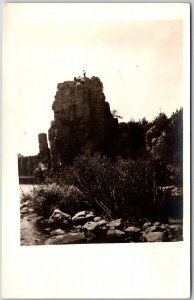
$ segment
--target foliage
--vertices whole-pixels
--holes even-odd
[[[30,204],[34,209],[37,214],[47,218],[51,215],[54,209],[58,208],[68,213],[73,214],[79,209],[84,199],[84,195],[77,187],[64,185],[62,186],[56,183],[41,185],[34,188],[31,192],[26,195],[24,193],[22,201],[26,200],[30,200]]]
[[[146,213],[150,210],[150,206],[153,202],[153,192],[154,180],[153,163],[149,161],[140,161],[136,162],[129,160],[125,160],[121,159],[114,163],[104,156],[103,156],[98,153],[94,155],[85,154],[76,158],[72,166],[67,167],[64,171],[61,181],[61,185],[66,184],[72,184],[76,186],[81,190],[82,190],[88,202],[97,210],[101,213],[102,212],[110,217],[125,217],[130,214],[135,213],[140,215]]]

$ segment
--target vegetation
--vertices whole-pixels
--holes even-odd
[[[132,120],[127,123],[120,123],[120,130],[125,134],[126,138],[122,141],[121,146],[123,147],[127,145],[129,149],[125,159],[117,158],[114,162],[99,153],[92,154],[88,153],[83,154],[76,157],[71,165],[64,168],[55,178],[53,176],[54,183],[48,183],[35,188],[30,195],[23,195],[23,201],[30,200],[36,213],[47,218],[51,215],[54,209],[58,208],[67,213],[74,214],[80,210],[93,209],[100,214],[112,218],[120,217],[125,218],[132,216],[138,218],[145,217],[150,218],[166,216],[168,213],[166,204],[171,196],[169,191],[165,194],[157,194],[157,186],[174,185],[182,187],[182,162],[183,124],[182,120],[183,114],[183,109],[177,110],[169,119],[164,113],[160,113],[152,122],[148,122],[145,118],[136,122]],[[160,154],[162,159],[155,158],[146,152],[146,132],[154,126],[159,137],[165,131],[165,139],[166,147],[160,147]]]

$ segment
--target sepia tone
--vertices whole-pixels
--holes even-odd
[[[76,77],[71,81],[65,81],[57,85],[57,90],[52,107],[54,114],[54,119],[48,132],[49,150],[46,133],[38,134],[39,152],[37,156],[26,156],[18,155],[18,163],[20,183],[35,184],[28,193],[23,190],[21,194],[21,245],[93,243],[117,243],[177,241],[182,241],[183,196],[182,179],[182,137],[183,133],[182,114],[182,109],[175,111],[169,119],[165,114],[160,112],[153,122],[148,122],[145,118],[137,122],[132,120],[127,123],[117,121],[121,118],[115,110],[111,111],[108,103],[103,92],[103,84],[99,78],[95,76],[88,78],[85,71],[83,75]]]

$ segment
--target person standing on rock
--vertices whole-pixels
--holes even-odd
[[[83,72],[84,77],[86,77],[86,71],[84,69]]]

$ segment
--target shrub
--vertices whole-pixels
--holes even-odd
[[[42,216],[46,218],[50,217],[54,209],[58,208],[69,214],[73,214],[78,211],[84,199],[83,193],[77,188],[73,186],[61,185],[55,183],[43,185],[36,187],[27,195],[24,196],[30,201],[30,205],[34,208],[34,210],[37,214]]]
[[[76,186],[81,190],[82,190],[87,199],[94,209],[111,217],[126,217],[135,213],[141,215],[150,212],[154,196],[154,180],[153,163],[146,161],[139,161],[135,162],[130,160],[119,160],[118,162],[114,163],[104,156],[97,153],[94,155],[86,154],[78,156],[74,161],[73,165],[65,169],[62,177],[61,184],[72,184]]]

